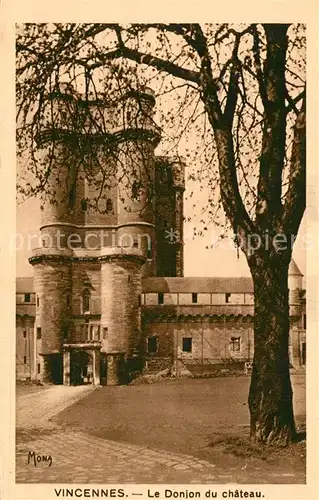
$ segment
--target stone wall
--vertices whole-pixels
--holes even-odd
[[[148,310],[147,316],[144,309],[143,328],[143,339],[144,357],[148,371],[159,371],[167,367],[168,359],[173,370],[177,365],[179,369],[183,367],[194,372],[208,371],[213,370],[213,365],[218,365],[222,363],[230,369],[238,367],[244,372],[245,363],[253,360],[254,344],[253,317],[239,317],[235,319],[226,316],[224,320],[218,318],[192,317],[176,320],[163,317],[159,318],[155,316],[152,318]],[[298,369],[305,364],[306,333],[299,321],[291,321],[289,344],[289,354],[291,367]],[[148,352],[148,339],[154,337],[158,339],[151,344],[156,343],[156,352]]]
[[[218,363],[222,360],[237,361],[247,361],[252,359],[254,342],[253,335],[253,328],[251,319],[225,320],[224,322],[219,320],[208,320],[204,318],[197,320],[194,318],[187,321],[157,321],[144,321],[145,329],[143,333],[146,359],[160,357],[170,357],[174,360],[179,359],[186,365],[191,364],[211,364]],[[149,337],[157,337],[157,351],[150,354],[147,351],[147,343]]]
[[[34,375],[34,318],[32,317],[16,315],[16,379],[21,380],[32,379]]]

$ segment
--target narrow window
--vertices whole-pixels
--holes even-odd
[[[87,320],[85,323],[85,340],[88,340],[89,338],[89,324]]]
[[[164,304],[164,293],[158,293],[158,304]]]
[[[113,203],[111,199],[109,197],[106,201],[106,211],[107,213],[111,213],[113,210]]]
[[[173,184],[173,175],[172,170],[171,168],[167,168],[167,181],[169,186],[172,186]]]
[[[69,337],[68,336],[69,331],[68,333],[68,327],[66,326],[64,326],[62,330],[63,335],[63,339],[65,340]]]
[[[84,333],[84,325],[80,325],[80,340],[83,341],[85,340]]]
[[[76,198],[76,188],[75,183],[74,183],[71,188],[69,192],[69,198],[68,200],[69,204],[69,208],[73,209],[75,204]]]
[[[42,247],[45,248],[46,246],[46,240],[43,239],[42,242]]]
[[[133,240],[133,246],[134,248],[138,248],[139,244],[137,237],[134,237]]]
[[[152,337],[148,337],[147,342],[147,349],[148,353],[153,353],[157,352],[158,348],[158,338],[155,336],[150,336]]]
[[[25,329],[23,332],[23,338],[26,338],[26,333],[27,333]]]
[[[100,325],[98,325],[97,328],[97,340],[101,340],[100,335]]]
[[[192,352],[192,338],[190,337],[184,337],[183,339],[183,343],[182,348],[183,352]]]
[[[81,202],[81,209],[83,212],[87,211],[87,201],[86,199],[82,199]]]
[[[24,356],[24,364],[26,364],[27,360],[26,356]]]
[[[105,327],[103,329],[103,339],[106,339],[108,335],[108,329],[109,328]]]
[[[31,302],[31,295],[30,293],[26,293],[25,295],[24,293],[24,302],[29,303]]]
[[[196,293],[192,293],[192,303],[197,304],[198,294]]]
[[[93,340],[94,338],[94,328],[92,324],[90,327],[90,336],[89,340]]]
[[[41,339],[41,327],[37,327],[37,338],[38,340]]]
[[[305,365],[306,363],[306,344],[307,343],[303,342],[301,344],[301,361],[302,365]]]
[[[134,180],[132,184],[132,199],[134,200],[138,200],[140,195],[141,187],[141,183],[138,181]]]
[[[39,307],[39,296],[37,296],[37,307]]]
[[[38,363],[37,366],[37,373],[40,374],[41,368],[40,363]]]
[[[231,337],[230,344],[230,348],[232,352],[240,352],[240,337]]]
[[[83,298],[82,296],[83,302],[83,313],[91,311],[90,310],[90,291],[87,289],[85,289],[83,293]]]
[[[225,296],[225,301],[226,303],[230,303],[231,301],[231,293],[226,293]]]
[[[306,315],[304,312],[303,317],[303,329],[306,329]]]

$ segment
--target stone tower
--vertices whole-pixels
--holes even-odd
[[[57,383],[78,383],[93,376],[93,383],[106,382],[111,385],[125,381],[129,364],[138,365],[141,345],[141,325],[140,296],[143,277],[159,275],[183,276],[183,214],[184,162],[178,159],[168,160],[155,157],[154,150],[160,139],[158,127],[153,123],[152,112],[155,101],[152,91],[129,92],[112,109],[96,97],[86,100],[69,88],[48,96],[48,103],[43,116],[43,125],[37,139],[45,161],[50,161],[50,174],[47,180],[48,191],[54,195],[47,198],[42,211],[42,247],[35,250],[29,262],[34,266],[34,281],[36,297],[36,378]],[[78,148],[85,149],[88,144],[91,153],[79,159]],[[179,236],[173,242],[166,231],[172,228]],[[107,171],[107,183],[102,181]]]
[[[171,277],[177,276],[182,278],[184,265],[183,258],[183,195],[185,188],[185,161],[181,158],[176,158],[156,157],[156,237],[158,253],[157,262],[157,275]]]

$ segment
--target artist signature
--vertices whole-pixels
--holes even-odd
[[[28,454],[28,464],[31,464],[35,466],[36,467],[41,464],[43,463],[48,464],[49,467],[51,467],[52,463],[52,456],[50,455],[44,455],[38,454],[33,451],[29,451]]]

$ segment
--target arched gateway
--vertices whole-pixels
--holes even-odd
[[[100,356],[101,342],[84,342],[86,343],[66,344],[63,345],[63,385],[76,385],[87,384],[100,385]]]

